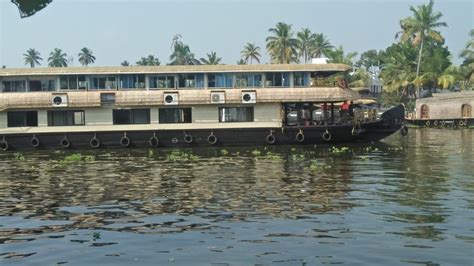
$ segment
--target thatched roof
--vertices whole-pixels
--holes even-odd
[[[162,66],[138,66],[116,67],[77,67],[33,68],[24,68],[0,69],[0,77],[17,76],[55,75],[79,75],[102,74],[106,75],[119,74],[165,74],[188,73],[240,73],[263,72],[288,72],[305,71],[336,72],[347,71],[351,69],[349,66],[342,64],[256,64],[254,65],[197,65],[175,66],[168,65]]]
[[[462,101],[467,99],[469,100],[473,100],[474,98],[474,91],[469,91],[467,92],[460,92],[440,93],[436,93],[431,97],[419,99],[417,100],[417,104],[424,104],[433,102],[444,101],[453,101],[460,100]]]

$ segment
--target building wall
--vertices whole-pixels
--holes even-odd
[[[473,114],[474,110],[474,98],[465,97],[467,98],[447,99],[432,100],[430,101],[426,100],[422,101],[418,101],[416,105],[416,118],[419,119],[421,118],[421,111],[423,105],[427,105],[429,109],[428,115],[429,119],[458,119],[462,118],[462,104],[469,104],[471,107],[472,113],[471,111],[471,118],[474,118]]]

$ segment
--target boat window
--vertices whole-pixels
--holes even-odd
[[[472,109],[470,105],[468,104],[463,104],[462,107],[462,117],[465,118],[470,118],[472,115]]]
[[[128,124],[150,124],[150,109],[114,109],[113,112],[113,124],[121,125]]]
[[[48,111],[47,115],[48,117],[48,126],[66,126],[81,125],[85,125],[85,118],[84,111],[80,110],[59,110],[57,111]]]
[[[426,105],[422,105],[421,108],[421,119],[428,119],[429,117],[429,107]]]
[[[293,75],[293,86],[296,87],[304,87],[309,85],[309,77],[308,73],[304,72],[295,72]]]
[[[38,126],[38,116],[37,111],[16,111],[12,112],[7,112],[7,120],[8,127],[29,127]]]
[[[3,81],[3,87],[2,91],[5,92],[26,92],[26,81],[24,80],[18,80],[14,81]]]
[[[180,88],[200,88],[204,87],[204,74],[179,74],[178,79],[178,84]]]
[[[55,89],[55,80],[30,80],[29,83],[29,91],[35,92],[44,91],[54,91]]]
[[[242,88],[253,87],[261,87],[262,75],[260,74],[240,74],[236,76],[236,87]]]
[[[149,87],[152,88],[175,88],[175,77],[173,76],[153,76],[149,78]]]
[[[115,93],[101,93],[101,103],[104,104],[111,104],[115,103]]]
[[[116,78],[115,76],[109,76],[107,77],[91,77],[90,79],[91,85],[91,89],[98,90],[109,90],[113,89],[113,90],[117,89],[117,85]]]
[[[225,73],[227,74],[208,74],[208,87],[214,88],[212,87],[223,88],[232,88],[233,86],[233,74],[229,74]]]
[[[191,123],[192,121],[192,109],[190,108],[160,108],[159,111],[159,123]]]
[[[219,109],[219,122],[253,122],[254,120],[254,108],[252,107],[222,107],[220,108]]]
[[[87,89],[87,85],[84,76],[70,75],[72,76],[61,76],[60,79],[60,90],[75,90],[80,89],[84,90]]]
[[[141,89],[145,88],[145,75],[141,74],[139,75],[121,75],[120,78],[121,88],[124,89]]]
[[[276,73],[266,73],[265,76],[265,87],[289,87],[289,73],[282,73],[278,72]]]

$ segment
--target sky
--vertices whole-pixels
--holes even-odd
[[[269,34],[268,29],[274,27],[279,21],[291,24],[294,32],[307,27],[313,32],[324,33],[334,46],[342,45],[345,51],[361,53],[370,49],[383,50],[395,41],[395,34],[400,31],[399,20],[411,15],[409,7],[428,3],[428,0],[280,0],[193,0],[54,0],[44,9],[30,17],[21,19],[17,7],[8,0],[0,0],[0,64],[9,67],[25,67],[23,55],[30,47],[39,51],[43,59],[42,66],[46,66],[49,53],[56,47],[74,58],[73,65],[78,67],[77,55],[82,47],[90,48],[96,58],[95,66],[118,66],[124,59],[133,64],[141,58],[152,54],[159,58],[162,64],[168,63],[171,52],[171,42],[174,34],[181,34],[183,42],[189,45],[196,58],[206,57],[207,52],[215,51],[225,64],[235,64],[240,58],[240,53],[244,45],[249,42],[254,43],[261,47],[263,63],[270,61],[265,50],[265,39]],[[453,56],[453,63],[460,64],[459,53],[464,47],[468,39],[468,31],[474,27],[474,0],[435,0],[434,9],[443,13],[442,21],[447,23],[449,27],[440,29],[446,39],[446,43]]]

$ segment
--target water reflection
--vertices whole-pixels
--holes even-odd
[[[180,257],[179,263],[277,263],[290,264],[351,262],[355,258],[364,263],[383,260],[387,263],[413,262],[462,263],[470,261],[463,253],[471,251],[474,240],[472,228],[474,201],[472,142],[474,135],[471,130],[413,130],[407,139],[396,135],[383,144],[343,147],[298,147],[207,149],[177,151],[169,150],[148,150],[84,152],[78,160],[65,161],[69,153],[4,154],[0,155],[0,242],[5,250],[0,256],[5,260],[33,260],[47,264],[62,262],[128,264],[115,261],[114,257],[127,257],[134,253],[148,259],[158,253],[165,254],[163,262]],[[89,251],[91,258],[77,257],[75,246],[106,249],[106,254]],[[222,262],[201,255],[221,253]],[[452,255],[446,258],[432,253],[434,248]],[[48,247],[62,250],[56,257],[49,254]],[[342,244],[348,252],[341,254],[334,250]],[[379,250],[373,254],[364,254],[367,248]],[[321,252],[314,255],[315,245]],[[416,253],[419,257],[411,257],[409,252]],[[387,245],[399,247],[387,250]],[[251,247],[254,253],[244,252]],[[157,248],[148,251],[149,245]],[[144,239],[139,235],[151,237]]]

